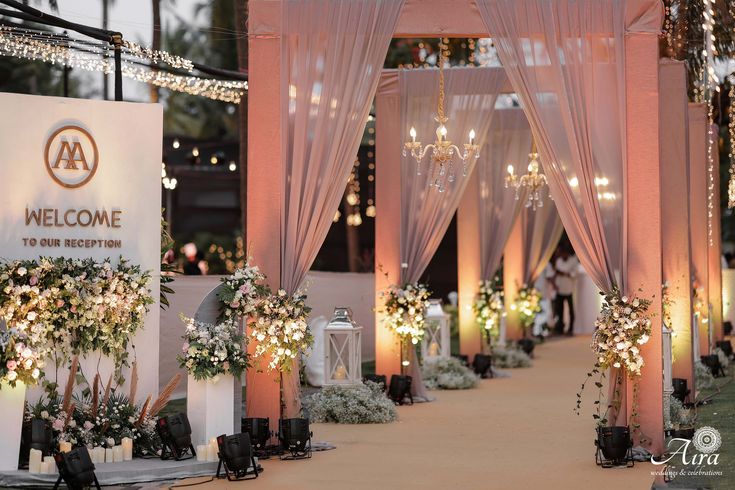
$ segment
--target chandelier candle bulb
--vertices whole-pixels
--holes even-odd
[[[416,135],[417,137],[416,131],[414,127],[411,127],[410,131],[410,135],[412,139],[412,142],[415,143],[416,141]]]

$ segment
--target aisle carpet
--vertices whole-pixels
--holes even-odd
[[[481,381],[479,389],[450,392],[437,390],[435,402],[399,408],[400,421],[392,424],[351,426],[327,424],[313,424],[314,440],[331,442],[337,446],[336,450],[316,453],[310,461],[261,461],[265,470],[257,481],[234,484],[221,481],[202,485],[195,488],[232,488],[236,485],[261,489],[456,489],[553,489],[640,490],[652,488],[651,464],[638,464],[632,469],[600,469],[594,465],[594,425],[591,414],[594,389],[585,394],[585,411],[580,417],[573,413],[575,394],[593,360],[589,347],[589,336],[548,342],[538,347],[533,368],[511,370],[513,377]]]

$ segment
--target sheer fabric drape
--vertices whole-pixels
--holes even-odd
[[[547,199],[543,207],[537,208],[535,212],[530,208],[524,208],[520,215],[521,223],[523,250],[523,279],[525,284],[532,285],[539,278],[550,259],[560,239],[564,229],[553,201]]]
[[[505,189],[505,179],[508,165],[513,165],[518,174],[525,171],[532,145],[532,136],[530,127],[523,111],[516,108],[496,110],[481,158],[476,169],[480,200],[479,217],[481,268],[481,279],[491,280],[500,265],[506,243],[524,202],[525,193],[521,192],[517,200],[514,189]]]
[[[421,175],[417,175],[417,162],[408,155],[401,160],[401,283],[413,283],[420,279],[439,245],[453,217],[476,162],[470,160],[464,177],[460,164],[457,168],[456,182],[447,185],[444,192],[439,192],[437,188],[430,186],[436,176],[429,172],[428,155],[421,165]],[[485,142],[492,119],[496,100],[506,78],[503,72],[497,69],[469,68],[453,68],[445,70],[446,90],[446,113],[449,118],[447,137],[459,147],[468,140],[469,130],[474,129],[476,133],[477,143],[482,148]],[[410,128],[415,127],[419,140],[426,144],[433,143],[437,124],[434,119],[437,109],[438,86],[439,76],[438,70],[401,70],[398,75],[401,112],[400,131],[402,141],[408,141]],[[415,353],[412,348],[408,374],[413,378],[412,392],[414,396],[425,399],[431,399],[423,384]]]
[[[402,283],[418,281],[435,253],[453,217],[469,179],[458,169],[456,182],[447,185],[443,193],[430,185],[436,177],[428,171],[428,155],[421,164],[421,175],[417,175],[417,162],[408,155],[401,160],[401,199],[402,203],[401,238]],[[484,147],[492,121],[497,97],[506,79],[502,71],[490,68],[453,68],[446,70],[446,106],[448,137],[459,147],[468,140],[468,134],[471,129],[475,129],[477,145]],[[410,127],[415,127],[420,141],[425,144],[433,143],[437,124],[434,119],[437,109],[438,83],[438,70],[404,70],[399,73],[399,88],[401,103],[401,141],[408,141]],[[467,177],[475,167],[475,161],[470,161],[467,170]]]
[[[557,205],[561,219],[582,264],[598,287],[606,292],[620,284],[624,270],[624,190],[625,142],[624,45],[626,3],[618,0],[601,0],[590,2],[571,0],[477,0],[480,13],[493,37],[500,59],[520,99],[534,133],[552,194]]]
[[[283,90],[287,95],[282,136],[285,175],[281,227],[281,286],[291,294],[297,289],[314,260],[325,238],[341,199],[359,146],[393,32],[404,0],[283,0],[282,60]]]
[[[362,136],[365,124],[376,90],[384,61],[404,0],[284,0],[282,8],[282,42],[281,47],[282,91],[286,95],[281,138],[284,166],[283,212],[281,216],[281,287],[291,294],[296,291],[313,262],[327,234],[343,194]],[[282,376],[286,416],[296,416],[300,410],[298,362],[294,362],[291,374]]]
[[[658,32],[661,25],[661,3],[648,0],[477,0],[480,15],[492,36],[500,59],[528,117],[561,220],[581,263],[596,285],[603,291],[609,291],[614,287],[626,288],[625,169],[626,165],[625,104],[625,32]],[[610,395],[616,384],[610,382]]]

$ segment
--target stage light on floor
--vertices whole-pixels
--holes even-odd
[[[254,448],[259,457],[267,456],[267,451],[268,443],[272,436],[269,425],[269,418],[243,418],[241,425],[241,432],[249,434],[251,444]]]
[[[411,392],[412,380],[411,376],[403,375],[392,375],[388,392],[389,397],[395,404],[403,405],[406,399],[409,399],[411,405],[413,405],[413,400]]]
[[[484,379],[493,377],[492,364],[492,358],[490,355],[482,354],[476,354],[473,360],[472,366],[475,373]]]
[[[311,438],[312,434],[309,429],[309,419],[303,418],[293,418],[289,419],[279,419],[279,439],[285,455],[281,455],[281,459],[300,459],[311,458]]]
[[[217,442],[219,453],[219,461],[216,476],[220,479],[220,471],[224,467],[226,477],[229,481],[233,481],[247,479],[253,479],[258,477],[258,469],[251,445],[251,438],[246,432],[227,436],[223,434],[217,437]],[[252,468],[251,472],[247,471]],[[249,472],[251,476],[248,477]]]
[[[28,467],[30,450],[35,449],[41,451],[44,456],[51,455],[51,447],[53,436],[52,430],[50,424],[46,420],[38,418],[33,418],[23,424],[21,438],[19,466],[23,468]]]
[[[57,453],[54,457],[59,473],[59,477],[54,486],[54,490],[58,489],[61,482],[64,481],[70,490],[78,490],[94,485],[95,488],[99,490],[100,486],[95,473],[95,467],[91,460],[90,456],[86,447],[80,447],[64,453]]]
[[[687,397],[690,393],[690,389],[688,388],[688,384],[687,379],[681,378],[673,378],[672,381],[673,392],[672,395],[681,402],[684,403]]]
[[[626,426],[613,426],[609,427],[597,427],[597,438],[595,442],[596,450],[596,465],[606,468],[625,466],[630,467],[634,466],[634,462],[632,454],[632,440],[629,428]]]
[[[163,448],[161,452],[161,459],[168,459],[171,457],[177,461],[188,459],[197,456],[191,440],[191,427],[186,414],[180,413],[178,414],[159,418],[156,425],[156,429],[160,437],[163,444]]]

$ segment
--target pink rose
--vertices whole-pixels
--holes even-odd
[[[64,305],[64,301],[60,299],[56,301],[56,307],[60,308],[61,307]]]
[[[223,366],[224,370],[228,371],[230,368],[229,364],[230,363],[227,362],[223,363]]]
[[[83,425],[84,429],[87,431],[91,430],[94,426],[94,424],[89,421],[85,421]]]
[[[248,284],[244,284],[239,288],[240,292],[241,292],[246,295],[251,291],[251,286],[248,282]]]
[[[235,301],[234,301],[230,303],[230,307],[235,308],[236,308],[240,305]]]
[[[37,276],[32,276],[29,281],[29,284],[32,286],[34,286],[38,284],[38,280]]]
[[[62,431],[64,427],[64,421],[61,419],[55,419],[52,425],[52,428],[57,431]]]
[[[8,360],[6,364],[7,369],[11,370],[11,371],[16,369],[17,365],[17,362],[14,360]]]
[[[189,343],[187,342],[185,343],[184,343],[182,347],[182,351],[184,352],[188,351],[189,345]]]
[[[76,306],[72,306],[70,309],[70,310],[72,313],[76,313],[77,311],[77,310]]]

